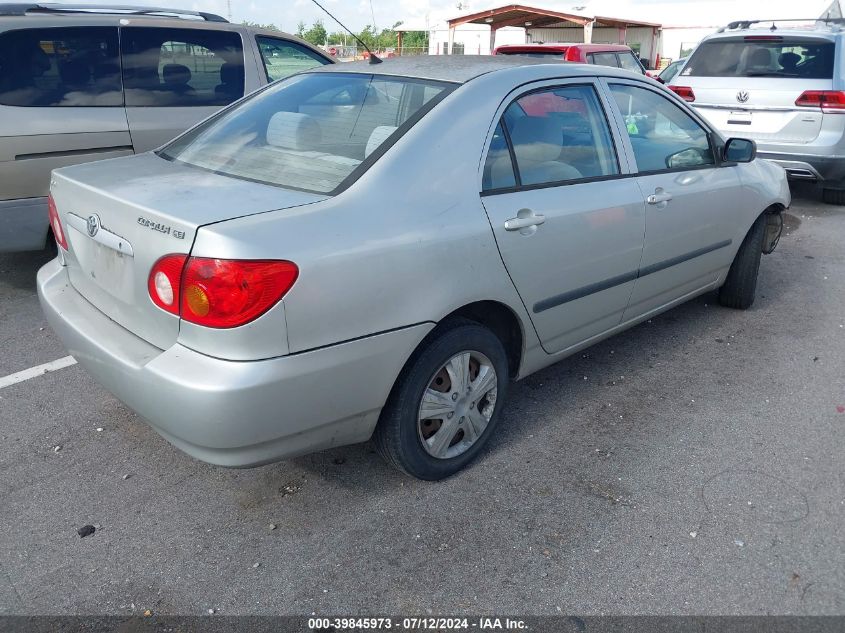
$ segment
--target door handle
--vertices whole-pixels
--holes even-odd
[[[647,197],[647,203],[651,205],[657,205],[662,203],[666,203],[672,200],[672,194],[658,187],[655,191],[655,193]]]
[[[535,227],[544,223],[546,219],[544,215],[539,214],[535,214],[529,209],[521,209],[515,218],[511,218],[505,221],[504,226],[505,230],[510,231],[514,231],[528,229]]]

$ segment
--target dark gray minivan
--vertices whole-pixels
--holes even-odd
[[[169,9],[47,4],[0,4],[0,252],[42,249],[49,241],[47,198],[51,170],[73,164],[143,152],[156,148],[211,114],[261,86],[304,69],[334,62],[327,54],[295,36],[233,24],[214,14]]]

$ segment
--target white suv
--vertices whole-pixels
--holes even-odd
[[[757,143],[759,156],[780,164],[791,178],[820,182],[824,188],[825,202],[845,205],[845,70],[842,53],[845,20],[806,20],[802,26],[779,27],[777,22],[755,21],[735,22],[704,39],[669,87],[692,105],[727,137],[737,136],[754,139]]]

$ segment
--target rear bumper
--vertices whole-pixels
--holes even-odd
[[[765,147],[759,147],[758,152],[758,157],[777,163],[785,169],[789,178],[796,180],[841,182],[845,183],[845,156],[821,156],[806,154],[776,152],[766,151]]]
[[[0,200],[0,252],[7,252],[39,250],[45,247],[49,226],[48,210],[46,197],[31,198],[8,200]]]
[[[254,466],[331,447],[368,440],[394,382],[407,358],[433,325],[424,324],[300,354],[258,361],[228,361],[203,355],[179,344],[163,351],[143,341],[99,312],[70,285],[66,270],[56,259],[38,272],[38,294],[47,319],[72,354],[97,381],[145,419],[162,436],[189,455],[209,463],[233,467]]]

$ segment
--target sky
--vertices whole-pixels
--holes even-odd
[[[799,4],[792,0],[531,0],[520,0],[519,4],[543,7],[565,12],[572,11],[655,21],[665,24],[684,16],[715,14],[724,15],[727,21],[760,17],[778,16],[773,13],[788,10],[792,13],[810,5],[816,6],[831,0],[805,0]],[[417,25],[425,24],[427,15],[432,26],[441,20],[463,14],[515,3],[513,0],[372,0],[318,0],[355,32],[374,22],[378,29],[389,28],[399,21]],[[309,26],[315,19],[322,19],[328,31],[340,30],[311,0],[214,0],[114,0],[114,4],[160,6],[207,11],[228,17],[230,2],[232,22],[250,21],[265,24],[274,24],[285,31],[294,32],[299,22],[303,21]],[[80,3],[85,0],[50,0],[62,2]],[[110,0],[94,0],[94,3],[104,4]]]

